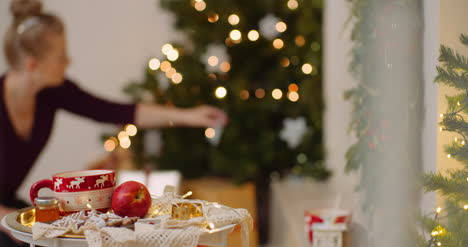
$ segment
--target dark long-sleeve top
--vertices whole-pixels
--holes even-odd
[[[15,195],[16,191],[22,183],[27,174],[46,145],[52,130],[57,110],[61,109],[101,122],[120,124],[132,123],[134,120],[135,104],[120,104],[111,102],[95,97],[79,88],[75,83],[66,78],[61,86],[53,88],[47,88],[40,91],[36,98],[36,106],[34,120],[30,137],[26,140],[17,135],[7,112],[4,96],[5,95],[4,86],[5,76],[1,76],[0,79],[0,189],[0,204],[12,207],[14,207]]]

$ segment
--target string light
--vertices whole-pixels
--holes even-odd
[[[239,16],[235,14],[231,14],[228,18],[228,22],[232,25],[233,25],[233,26],[238,24],[240,20]]]
[[[459,101],[458,100],[457,104],[459,107],[461,105]]]
[[[437,213],[440,213],[442,209],[440,208],[442,207],[438,207],[436,210]]]
[[[117,136],[119,141],[122,141],[124,139],[129,138],[129,134],[128,136],[127,132],[123,131],[120,131]]]
[[[255,30],[250,30],[248,33],[248,38],[250,41],[254,41],[258,40],[259,36],[259,32]]]
[[[240,94],[240,98],[243,100],[245,100],[249,99],[249,95],[250,96],[248,91],[246,90],[241,90]]]
[[[293,83],[292,83],[288,86],[288,90],[293,92],[297,92],[299,89],[297,84]]]
[[[178,73],[175,73],[171,78],[172,82],[175,84],[180,84],[178,83],[182,82],[183,78],[182,74]]]
[[[313,68],[311,64],[307,63],[303,64],[302,68],[302,72],[305,74],[311,74],[313,70]]]
[[[230,38],[234,41],[239,41],[241,39],[242,35],[240,31],[236,29],[235,29],[231,31],[229,35]]]
[[[265,95],[265,90],[261,88],[257,88],[259,89],[256,89],[255,94],[256,97],[260,99],[264,97]]]
[[[441,246],[441,242],[439,242],[438,241],[437,246]]]
[[[112,137],[110,138],[104,142],[104,148],[107,152],[111,152],[114,151],[117,145],[117,142],[114,137]]]
[[[222,87],[218,87],[215,91],[215,96],[220,99],[224,98],[227,94],[227,92],[226,88]]]
[[[297,9],[299,4],[298,4],[297,0],[289,0],[287,3],[288,8],[292,10],[293,10]]]
[[[155,70],[159,69],[160,65],[160,61],[158,59],[154,58],[152,58],[148,63],[149,68],[154,71],[157,71]]]
[[[215,133],[216,134],[214,129],[212,128],[207,128],[205,131],[205,135],[207,138],[211,138],[210,139],[215,137]]]
[[[194,5],[194,7],[197,11],[201,12],[201,11],[205,10],[206,6],[206,3],[203,1],[196,1]]]
[[[131,142],[129,138],[127,137],[128,138],[121,139],[120,142],[120,146],[125,149],[129,148],[131,146]]]
[[[216,67],[214,66],[218,65],[219,60],[218,59],[216,56],[210,56],[208,59],[208,64],[213,67]]]
[[[465,204],[463,208],[466,210],[468,210],[468,205]]]
[[[437,236],[439,234],[438,231],[432,231],[431,234],[433,236]]]
[[[128,135],[129,136],[135,136],[137,134],[138,130],[136,126],[132,124],[127,124],[125,127],[125,131]]]
[[[451,158],[451,154],[447,154],[447,158],[451,159],[449,158]]]
[[[281,33],[286,31],[287,30],[287,26],[286,23],[282,22],[277,22],[279,23],[276,23],[275,27],[277,31]]]
[[[218,21],[219,19],[219,15],[215,13],[212,14],[211,13],[208,17],[208,21],[211,23],[214,23]]]
[[[304,46],[306,41],[305,40],[304,36],[300,35],[297,35],[295,38],[295,44],[300,47]]]
[[[281,66],[286,68],[287,67],[290,65],[290,61],[287,57],[283,57],[285,58],[282,58],[280,64],[281,62]]]
[[[177,73],[176,69],[175,68],[171,68],[165,72],[166,77],[170,79],[175,73]]]
[[[168,60],[173,61],[177,60],[179,56],[179,53],[177,49],[174,49],[170,50],[167,54],[167,56]]]
[[[220,64],[220,69],[221,71],[226,73],[227,72],[231,69],[231,66],[229,62],[224,62]]]
[[[167,43],[163,45],[161,49],[162,53],[165,55],[167,55],[169,51],[170,51],[174,49],[172,45]]]
[[[163,61],[160,66],[161,71],[165,72],[167,71],[172,67],[170,62],[168,61]]]
[[[442,118],[444,117],[444,114],[441,114],[439,115],[441,119]]]
[[[464,145],[465,145],[465,141],[462,141],[461,144]]]
[[[274,48],[279,49],[283,48],[284,44],[283,40],[278,38],[274,40],[273,43]]]
[[[288,92],[287,96],[289,100],[293,102],[297,102],[299,99],[299,94],[297,92],[291,91],[289,92]]]
[[[274,89],[272,92],[272,97],[277,100],[281,99],[283,94],[281,90],[279,89]]]
[[[439,129],[439,130],[441,133],[443,129],[442,128],[441,126]]]
[[[454,141],[457,142],[458,140],[457,136],[456,138],[455,136]]]

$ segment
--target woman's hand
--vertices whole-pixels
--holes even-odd
[[[182,125],[190,127],[211,127],[226,126],[228,119],[225,113],[221,110],[211,106],[203,105],[200,106],[183,110]]]

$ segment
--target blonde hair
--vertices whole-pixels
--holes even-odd
[[[10,11],[14,18],[12,24],[8,29],[5,36],[4,45],[4,52],[8,63],[13,69],[19,65],[22,54],[30,55],[37,58],[41,58],[46,53],[50,47],[47,37],[51,34],[60,34],[64,33],[64,26],[60,18],[54,15],[42,12],[42,3],[38,0],[12,0]]]

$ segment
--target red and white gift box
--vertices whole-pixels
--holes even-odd
[[[347,229],[347,225],[351,219],[351,213],[349,210],[339,209],[312,209],[310,210],[306,210],[304,214],[305,223],[305,227],[310,243],[313,243],[314,237],[314,229],[317,229],[343,232]]]

